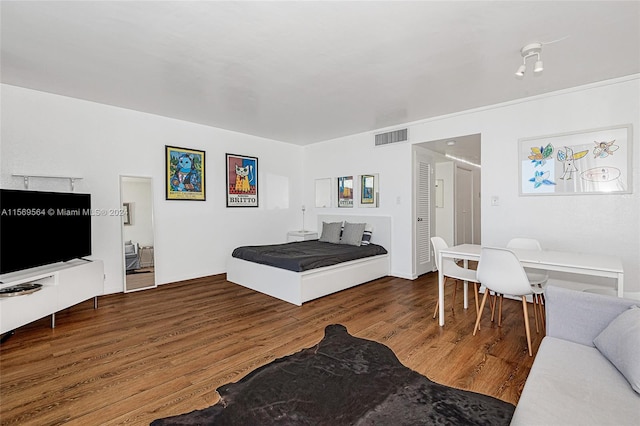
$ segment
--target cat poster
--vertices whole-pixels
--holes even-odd
[[[233,154],[226,154],[226,195],[227,199],[226,203],[227,207],[258,207],[258,158]]]
[[[203,151],[177,147],[173,146],[165,146],[166,185],[166,200],[188,200],[205,201],[205,152]]]

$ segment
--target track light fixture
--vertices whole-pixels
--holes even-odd
[[[523,63],[518,68],[515,74],[516,78],[523,79],[526,69],[526,60],[531,57],[536,56],[537,59],[534,65],[534,75],[539,75],[543,70],[543,63],[540,56],[541,55],[542,45],[541,43],[532,43],[525,46],[521,49],[521,55],[523,59]]]

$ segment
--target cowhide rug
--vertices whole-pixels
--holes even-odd
[[[489,396],[456,389],[436,383],[401,364],[393,352],[383,344],[351,336],[343,325],[331,325],[325,328],[325,337],[315,346],[276,360],[255,370],[236,383],[228,384],[217,389],[220,395],[220,402],[208,408],[153,421],[151,426],[170,425],[335,425],[509,425],[515,406]]]

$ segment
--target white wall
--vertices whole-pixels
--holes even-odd
[[[482,142],[481,192],[482,196],[482,243],[489,245],[504,245],[512,236],[535,236],[548,249],[608,254],[620,256],[625,270],[625,289],[630,292],[640,291],[640,154],[638,135],[640,131],[640,78],[634,76],[487,108],[455,114],[408,125],[412,144],[442,139],[461,134],[481,134]],[[518,138],[590,129],[626,123],[633,124],[633,194],[587,195],[536,197],[520,197],[518,189]],[[372,171],[381,175],[381,207],[378,212],[365,212],[391,215],[393,221],[392,274],[406,277],[413,275],[412,252],[411,162],[410,147],[406,144],[374,148],[372,131],[312,145],[303,152],[306,166],[304,172],[305,202],[312,205],[313,179]],[[500,206],[490,207],[490,196],[500,197]]]
[[[0,185],[4,188],[23,188],[23,180],[10,175],[14,173],[82,176],[82,180],[76,182],[76,192],[91,192],[94,209],[120,209],[119,175],[153,176],[154,191],[156,279],[159,284],[226,272],[226,259],[237,245],[284,242],[291,223],[298,224],[298,209],[288,207],[301,205],[302,147],[206,126],[1,84],[1,106]],[[166,201],[164,188],[165,145],[206,150],[206,201]],[[225,153],[244,154],[258,157],[260,208],[225,208]],[[93,217],[93,257],[104,260],[106,276],[105,293],[123,291],[123,272],[120,217]],[[31,189],[69,190],[68,181],[32,179]]]

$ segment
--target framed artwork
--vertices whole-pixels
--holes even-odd
[[[343,177],[338,177],[338,207],[353,207],[353,176],[347,176]]]
[[[166,166],[166,175],[165,179],[167,200],[186,200],[205,201],[205,152],[197,150],[190,149],[171,146],[166,146],[165,158]]]
[[[258,158],[252,157],[226,153],[226,207],[258,207]]]
[[[378,207],[378,174],[370,174],[366,175],[360,175],[360,203],[361,207]]]
[[[632,125],[621,125],[531,138],[519,139],[519,172],[521,196],[538,195],[568,195],[591,194],[632,193]]]

